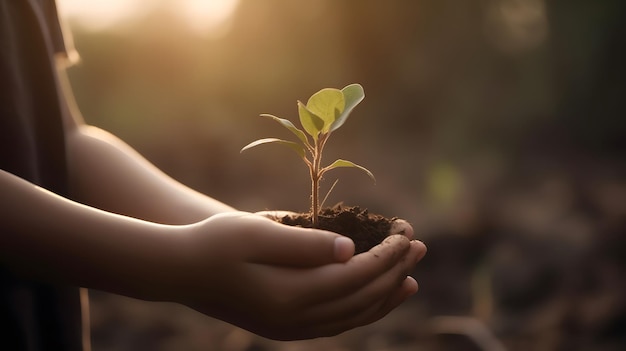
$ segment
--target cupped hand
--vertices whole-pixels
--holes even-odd
[[[417,282],[409,274],[427,250],[421,242],[408,240],[413,234],[411,226],[400,222],[397,229],[405,235],[391,235],[384,242],[367,252],[354,256],[354,245],[351,240],[334,233],[320,230],[286,226],[259,215],[241,212],[234,212],[214,216],[205,221],[188,226],[186,270],[179,278],[178,288],[173,299],[184,303],[198,311],[233,324],[265,337],[281,340],[293,340],[335,335],[355,327],[371,323],[381,318],[418,290]]]

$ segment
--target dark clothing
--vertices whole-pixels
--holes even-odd
[[[0,0],[0,169],[4,170],[61,195],[67,196],[65,147],[62,118],[61,95],[58,90],[55,62],[55,55],[64,54],[65,49],[54,0]],[[12,267],[0,266],[0,348],[4,350],[81,350],[81,331],[79,289],[75,287],[59,287],[26,280],[13,274]],[[0,194],[0,201],[11,201]],[[0,226],[0,236],[5,234]]]

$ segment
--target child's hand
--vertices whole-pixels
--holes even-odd
[[[203,313],[223,320],[268,338],[284,340],[301,339],[335,335],[355,327],[371,323],[384,316],[417,290],[417,282],[408,275],[427,250],[421,242],[408,240],[405,236],[393,235],[367,253],[354,256],[354,244],[348,239],[331,232],[286,226],[258,215],[240,212],[215,215],[204,222],[189,226],[187,269],[180,276],[174,298]]]

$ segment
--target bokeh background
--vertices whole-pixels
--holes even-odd
[[[421,285],[419,293],[380,322],[331,338],[285,343],[268,341],[177,305],[153,303],[92,291],[93,350],[338,350],[626,350],[626,125],[624,121],[626,6],[625,1],[539,0],[336,0],[94,1],[87,2],[58,0],[72,30],[81,61],[69,71],[80,109],[88,122],[115,133],[174,178],[243,210],[284,209],[305,212],[309,207],[307,169],[290,150],[269,146],[240,154],[241,147],[258,138],[271,136],[290,138],[290,133],[258,114],[271,113],[297,122],[296,102],[327,86],[339,88],[354,82],[363,84],[367,97],[329,142],[327,161],[342,157],[366,166],[378,177],[376,186],[358,170],[342,169],[328,175],[322,191],[341,178],[327,202],[367,207],[372,212],[409,219],[430,251],[414,274]]]

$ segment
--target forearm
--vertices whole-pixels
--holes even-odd
[[[183,247],[181,237],[177,234],[182,227],[161,225],[112,214],[73,202],[47,191],[6,172],[0,171],[0,265],[15,274],[38,280],[100,289],[141,298],[158,299],[158,295],[148,293],[149,289],[156,291],[164,290],[162,285],[173,280],[180,268]]]
[[[183,185],[162,172],[126,144],[114,136],[98,128],[86,126],[78,126],[68,132],[67,138],[71,196],[78,201],[109,211],[159,223],[174,224],[183,224],[196,222],[221,212],[232,211],[233,208]]]
[[[104,131],[86,125],[75,102],[72,90],[64,67],[59,67],[59,91],[63,93],[64,98],[62,106],[67,140],[68,167],[72,199],[108,211],[159,223],[172,224],[179,224],[196,222],[218,213],[234,210],[233,208],[210,197],[193,190],[171,178],[158,169],[120,139]]]

